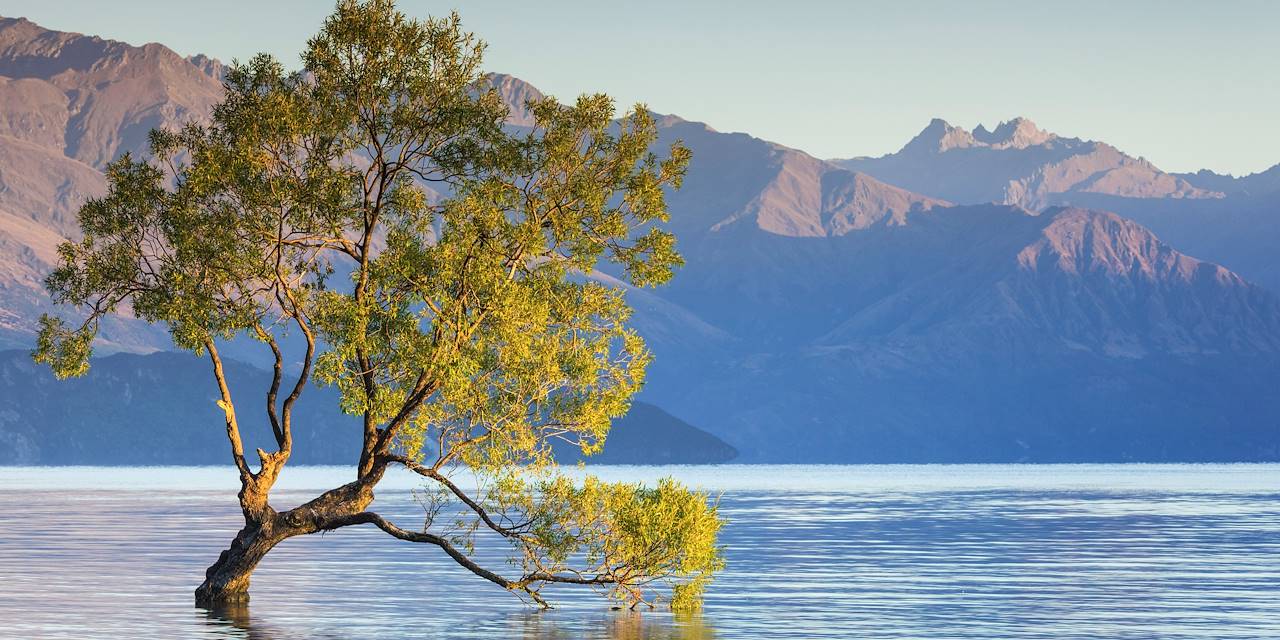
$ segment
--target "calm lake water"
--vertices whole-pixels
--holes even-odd
[[[728,567],[708,591],[703,613],[679,617],[663,611],[614,611],[600,598],[567,586],[544,591],[560,608],[541,613],[461,569],[434,547],[399,542],[374,529],[353,529],[289,540],[269,555],[254,577],[249,610],[214,616],[192,606],[192,592],[203,572],[239,527],[234,474],[226,468],[0,468],[0,637],[5,638],[679,638],[1280,638],[1280,465],[1069,465],[1065,466],[796,466],[614,467],[593,470],[612,479],[652,480],[665,474],[722,494]],[[276,496],[277,506],[291,506],[349,478],[348,469],[316,467],[287,470]],[[419,483],[408,475],[388,477],[374,506],[409,527],[422,516],[409,491]]]

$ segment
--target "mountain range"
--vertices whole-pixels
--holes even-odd
[[[209,362],[186,353],[160,352],[144,355],[120,353],[96,359],[85,378],[57,382],[47,368],[33,363],[25,350],[0,351],[0,384],[6,392],[0,396],[0,464],[187,465],[218,465],[228,461],[226,435],[214,427],[221,419],[216,390],[209,386]],[[738,456],[732,446],[654,406],[637,401],[628,415],[616,421],[603,451],[589,458],[595,464],[677,464],[726,462]],[[359,421],[340,413],[337,393],[333,388],[319,388],[302,395],[296,407],[293,459],[297,464],[356,464],[361,440]],[[270,383],[270,374],[256,367],[231,360],[227,372],[232,391],[238,397],[253,397]],[[275,443],[265,420],[243,419],[243,437],[248,451]],[[582,458],[581,451],[569,443],[556,443],[557,460],[572,463]]]
[[[979,124],[972,133],[936,118],[898,152],[875,158],[862,157],[833,161],[840,166],[865,173],[916,192],[962,204],[997,202],[1039,209],[1061,204],[1111,210],[1136,220],[1176,246],[1200,258],[1220,263],[1275,291],[1280,291],[1280,261],[1272,257],[1280,241],[1280,165],[1240,178],[1204,170],[1194,173],[1165,173],[1143,158],[1135,158],[1105,143],[1065,137],[1042,130],[1026,118],[1014,118],[989,131]]]
[[[936,191],[922,197],[874,178],[743,134],[719,134],[705,125],[670,120],[663,130],[663,142],[680,138],[695,151],[685,187],[670,197],[686,266],[671,284],[656,293],[729,336],[711,355],[683,358],[686,349],[658,344],[655,371],[645,396],[734,442],[746,459],[838,462],[1019,461],[1256,459],[1277,453],[1276,403],[1264,381],[1275,379],[1280,312],[1275,295],[1222,267],[1183,254],[1137,223],[1107,212],[1063,206],[1036,210],[1013,204],[948,205]],[[869,211],[858,224],[833,225],[840,211]]]
[[[657,355],[641,399],[714,434],[700,449],[734,446],[743,461],[819,462],[1190,461],[1280,459],[1280,402],[1270,384],[1280,375],[1280,263],[1265,252],[1277,246],[1276,169],[1241,178],[1208,173],[1171,174],[1104,143],[1050,134],[1023,118],[968,131],[935,119],[897,154],[829,161],[742,133],[722,133],[705,124],[662,115],[659,147],[681,139],[694,153],[684,187],[670,194],[671,222],[687,264],[668,287],[628,291],[636,325]],[[39,285],[61,237],[75,235],[74,212],[84,198],[102,192],[104,163],[124,151],[138,151],[147,129],[201,117],[219,97],[220,62],[204,57],[184,58],[160,45],[137,47],[86,36],[46,31],[25,20],[0,19],[0,274],[0,346],[30,348],[35,317],[50,306]],[[104,351],[144,352],[167,348],[164,330],[120,318],[105,330]],[[512,107],[511,126],[531,124],[523,102],[542,93],[516,77],[494,74],[491,80]],[[4,393],[16,399],[19,388],[10,377]],[[14,432],[15,417],[0,425],[0,435]],[[617,273],[593,274],[612,283]]]

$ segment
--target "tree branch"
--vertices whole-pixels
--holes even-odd
[[[414,388],[397,413],[378,434],[373,447],[369,452],[371,460],[386,454],[398,429],[425,401],[439,386],[438,382],[430,381],[427,376],[427,372],[423,371],[415,382]]]
[[[255,325],[255,331],[259,338],[268,344],[273,354],[274,361],[273,366],[273,377],[271,385],[267,393],[266,400],[268,417],[278,446],[283,449],[285,445],[285,439],[276,405],[277,395],[281,384],[283,371],[283,356],[273,335],[268,332],[259,325]]]
[[[325,524],[323,528],[327,530],[359,524],[373,524],[387,533],[399,539],[411,542],[433,544],[440,547],[459,564],[481,577],[507,589],[520,588],[518,584],[480,566],[451,544],[447,539],[431,533],[408,531],[397,526],[376,513],[366,511],[337,518]]]
[[[327,530],[362,524],[372,524],[395,538],[411,542],[432,544],[438,546],[460,565],[473,573],[510,591],[520,591],[527,594],[543,608],[549,608],[549,604],[539,595],[533,585],[548,583],[558,583],[588,585],[603,585],[616,584],[617,580],[609,575],[601,574],[590,577],[575,575],[562,575],[540,572],[526,574],[517,580],[510,580],[477,564],[443,537],[426,532],[416,532],[403,529],[376,513],[366,511],[332,519],[320,528]]]
[[[247,483],[251,481],[253,476],[244,458],[243,444],[240,435],[230,392],[226,382],[222,361],[212,339],[207,339],[204,345],[209,355],[213,365],[215,379],[219,388],[221,399],[217,404],[224,410],[228,438],[231,444],[233,459],[241,475],[243,482]]]
[[[385,456],[386,460],[397,463],[418,474],[432,479],[443,485],[474,512],[488,528],[508,538],[518,538],[523,532],[521,527],[505,527],[495,522],[485,509],[448,478],[432,467],[426,467],[401,456]]]

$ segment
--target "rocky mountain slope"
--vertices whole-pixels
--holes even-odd
[[[221,95],[221,82],[211,74],[220,65],[203,58],[199,67],[158,43],[136,46],[86,35],[47,30],[22,18],[0,18],[0,248],[5,251],[0,267],[0,346],[28,341],[39,314],[50,310],[41,282],[56,258],[56,246],[65,237],[77,236],[75,213],[83,201],[106,191],[101,170],[123,152],[145,153],[148,132],[155,127],[178,127],[192,119],[204,118]],[[108,348],[135,350],[153,349],[165,334],[123,319],[112,323],[103,334]]]
[[[1256,193],[1240,189],[1221,199],[1186,199],[1182,200],[1126,198],[1093,194],[1075,194],[1070,201],[1075,204],[1112,211],[1136,221],[1152,230],[1164,240],[1190,254],[1219,263],[1273,292],[1280,292],[1280,261],[1277,257],[1277,249],[1280,245],[1280,190]]]
[[[744,224],[767,234],[789,237],[819,237],[840,236],[871,227],[901,225],[909,213],[933,209],[948,203],[885,184],[865,174],[846,170],[799,151],[738,133],[725,135],[704,124],[667,116],[661,120],[661,146],[679,139],[696,150],[688,173],[696,177],[672,196],[673,209],[680,214],[673,217],[672,226],[680,233],[721,232]]]
[[[73,33],[50,31],[24,19],[0,18],[0,74],[7,82],[4,135],[59,151],[69,158],[98,169],[124,151],[140,152],[146,148],[148,131],[156,127],[180,125],[193,118],[203,117],[222,94],[219,80],[161,44],[139,46]]]

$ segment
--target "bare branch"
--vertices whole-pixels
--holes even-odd
[[[459,564],[476,574],[506,589],[520,588],[518,583],[507,579],[478,565],[444,538],[431,533],[408,531],[397,526],[376,513],[366,511],[334,519],[326,524],[323,529],[336,529],[342,527],[361,524],[373,524],[387,533],[399,539],[412,542],[433,544],[440,547]]]
[[[445,538],[431,533],[410,531],[403,529],[376,513],[365,511],[329,520],[320,528],[327,530],[362,524],[372,524],[396,538],[410,542],[432,544],[438,546],[461,566],[475,574],[510,591],[519,591],[528,595],[544,608],[549,608],[549,604],[537,594],[537,586],[546,583],[559,583],[585,585],[608,585],[617,583],[617,579],[610,575],[602,574],[588,577],[579,575],[564,575],[541,572],[528,573],[515,580],[510,580],[479,565],[455,547]]]
[[[222,360],[212,339],[207,339],[204,345],[213,365],[214,375],[220,392],[221,398],[218,404],[224,411],[227,435],[231,444],[233,459],[241,475],[242,481],[248,483],[253,476],[245,460],[243,447],[230,391],[226,383]]]
[[[258,337],[269,345],[274,357],[272,382],[267,394],[266,399],[267,411],[272,430],[279,447],[284,448],[285,444],[285,439],[276,405],[276,401],[282,378],[283,368],[283,357],[274,336],[259,325],[255,325],[255,331]]]
[[[425,477],[431,478],[444,486],[475,513],[487,527],[505,537],[518,538],[527,526],[506,527],[496,523],[485,509],[448,478],[434,468],[424,466],[401,456],[386,456],[387,461],[399,463],[406,468]]]

